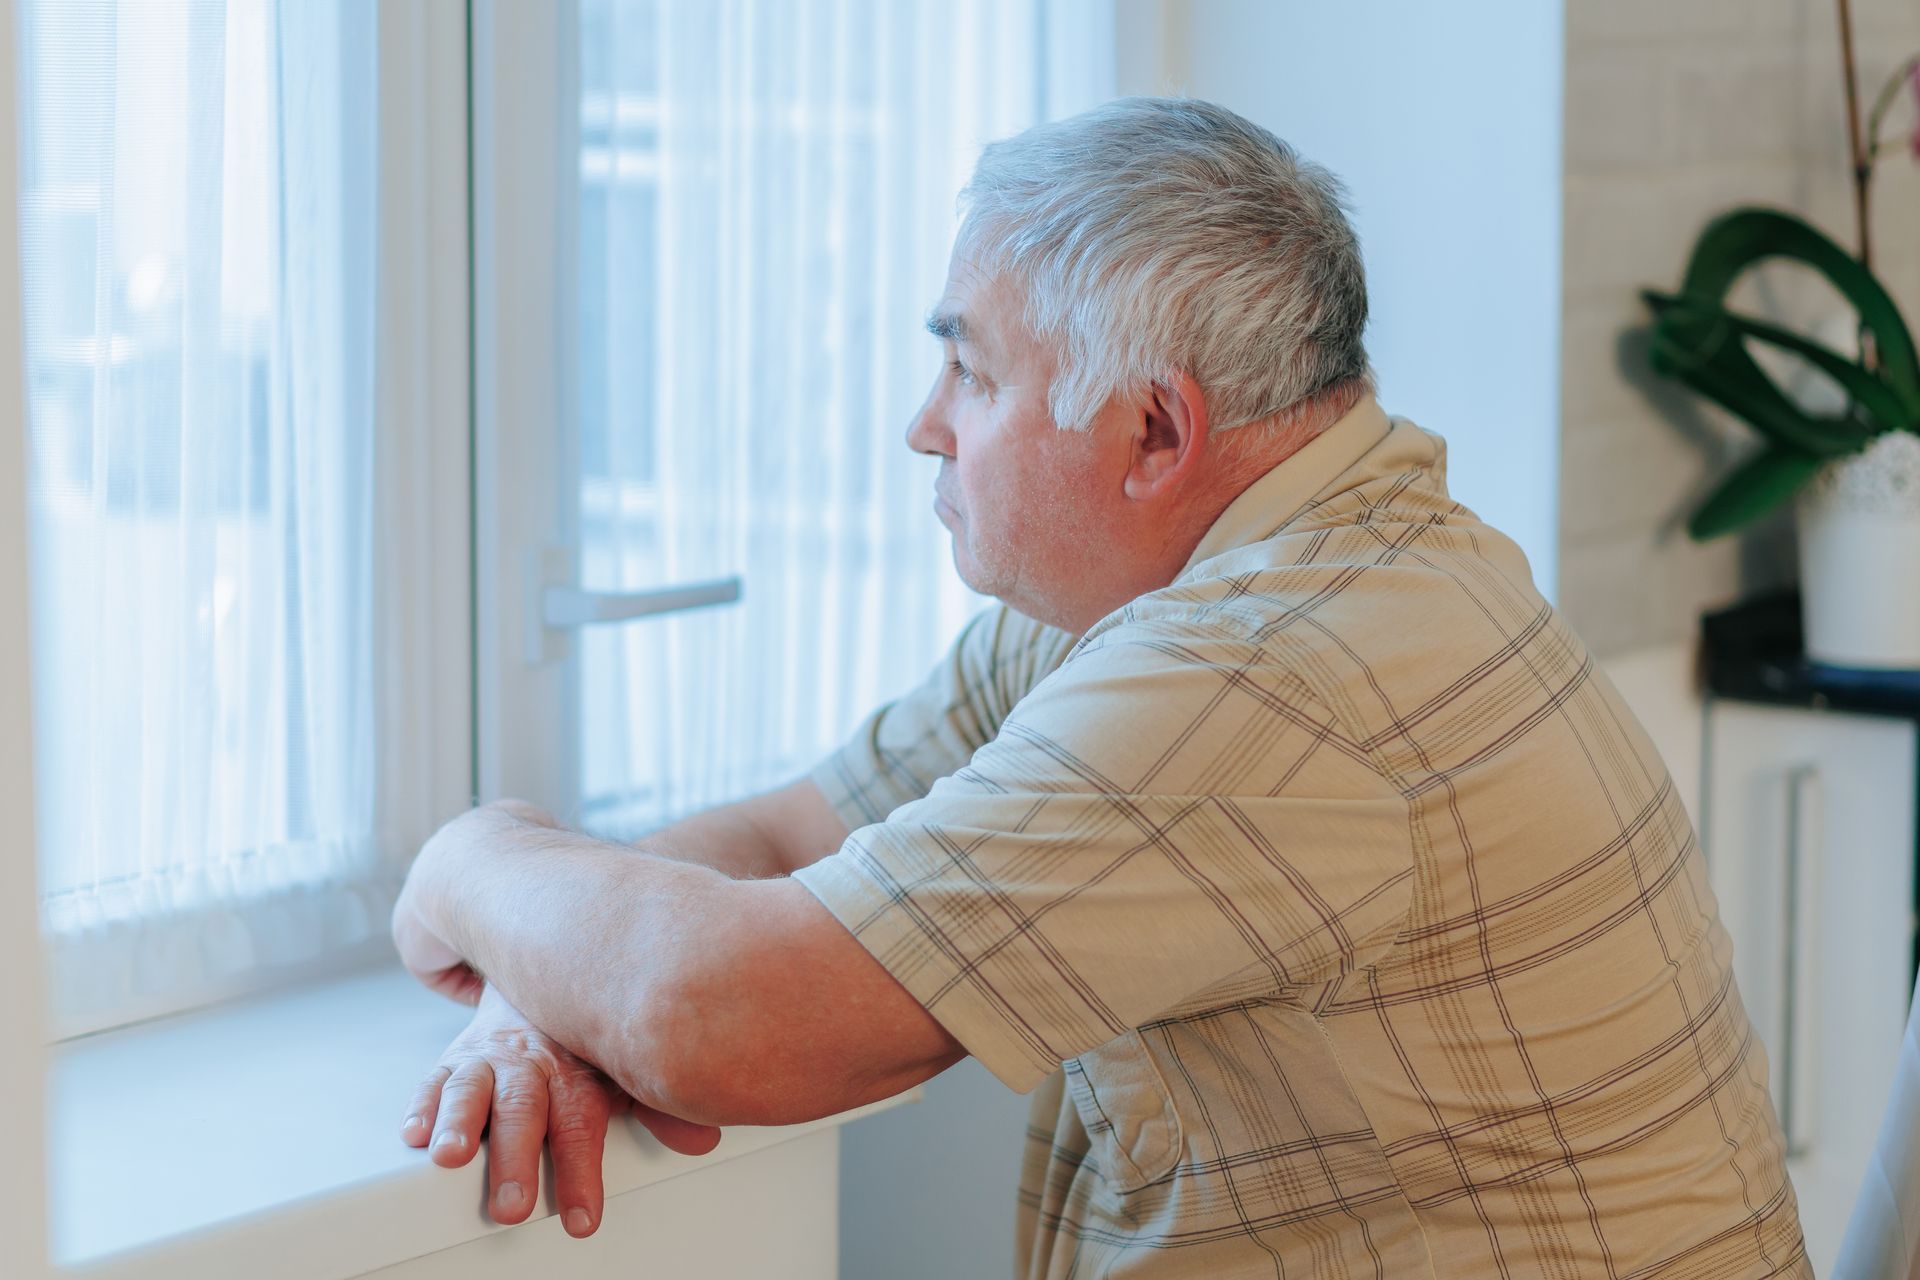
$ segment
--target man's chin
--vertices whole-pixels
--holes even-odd
[[[970,558],[964,553],[959,539],[955,537],[952,541],[951,550],[951,560],[956,574],[967,588],[977,593],[985,594],[980,586],[975,568]]]
[[[952,562],[957,575],[969,590],[984,596],[997,596],[991,576],[982,572],[981,566],[965,549],[962,538],[956,533],[952,539]]]

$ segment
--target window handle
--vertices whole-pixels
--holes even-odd
[[[743,582],[739,575],[625,592],[596,592],[572,585],[576,575],[576,554],[566,548],[548,547],[530,551],[525,560],[525,662],[532,667],[564,660],[572,653],[571,634],[581,627],[635,620],[736,602],[743,597]]]
[[[737,602],[742,596],[742,580],[738,575],[708,581],[672,585],[631,592],[592,592],[569,586],[546,586],[542,597],[542,616],[545,627],[567,629],[589,625],[630,620]]]

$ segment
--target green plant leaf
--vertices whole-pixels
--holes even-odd
[[[1697,240],[1682,281],[1680,292],[1705,301],[1720,303],[1740,276],[1760,262],[1777,257],[1800,261],[1823,274],[1854,308],[1863,326],[1873,334],[1883,377],[1906,408],[1909,418],[1920,418],[1920,355],[1895,302],[1872,274],[1856,258],[1803,219],[1783,211],[1751,207],[1734,210],[1711,221]]]
[[[1875,423],[1876,431],[1920,427],[1920,407],[1908,407],[1890,385],[1857,361],[1850,360],[1829,348],[1786,329],[1734,313],[1727,313],[1729,322],[1744,336],[1799,356],[1832,378]]]
[[[1823,459],[1856,451],[1883,430],[1920,430],[1920,356],[1896,304],[1865,265],[1803,219],[1783,211],[1752,207],[1734,210],[1709,222],[1696,242],[1677,294],[1642,293],[1655,314],[1649,359],[1655,371],[1679,381],[1748,422],[1769,442],[1769,448],[1731,474],[1689,522],[1691,535],[1703,540],[1729,531],[1773,508],[1818,468]],[[1774,257],[1798,261],[1820,272],[1845,298],[1872,339],[1878,366],[1871,370],[1808,338],[1726,309],[1724,298],[1744,272]],[[1806,359],[1838,382],[1852,401],[1848,413],[1813,416],[1792,401],[1755,361],[1748,341],[1764,343]]]
[[[1766,514],[1789,497],[1824,464],[1821,458],[1774,445],[1736,468],[1693,515],[1688,526],[1689,535],[1702,542],[1732,531]]]
[[[1819,457],[1839,456],[1856,450],[1881,429],[1879,424],[1850,417],[1814,417],[1788,398],[1753,358],[1745,346],[1734,316],[1716,303],[1650,292],[1643,294],[1658,316],[1651,334],[1650,360],[1656,371],[1676,379],[1742,418],[1770,440]]]
[[[1723,306],[1681,295],[1663,295],[1648,291],[1642,294],[1658,313],[1668,308],[1686,309],[1724,324],[1733,335],[1758,341],[1799,356],[1832,378],[1865,412],[1874,423],[1874,432],[1902,428],[1913,429],[1920,424],[1888,384],[1862,365],[1821,344],[1789,330],[1730,311]]]

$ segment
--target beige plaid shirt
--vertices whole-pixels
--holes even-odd
[[[1654,747],[1580,642],[1536,591],[1516,545],[1447,498],[1442,441],[1367,402],[1244,493],[1215,524],[1178,580],[1099,622],[1078,642],[1000,607],[977,618],[923,688],[879,711],[814,776],[854,834],[798,877],[971,1053],[1014,1090],[1037,1090],[1019,1199],[1019,1272],[1030,1277],[1745,1277],[1810,1275],[1765,1074],[1687,815]]]

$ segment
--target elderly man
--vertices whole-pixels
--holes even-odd
[[[1034,1120],[1018,1195],[1020,1272],[1031,1277],[1779,1276],[1809,1274],[1765,1076],[1687,815],[1654,748],[1579,641],[1536,591],[1518,548],[1446,495],[1443,441],[1377,407],[1361,339],[1366,309],[1360,254],[1331,179],[1264,130],[1205,102],[1130,99],[989,147],[969,187],[947,287],[929,322],[948,359],[906,439],[941,462],[935,505],[965,580],[1003,603],[975,620],[922,688],[879,710],[806,781],[686,821],[626,849],[560,830],[527,806],[491,805],[450,823],[422,851],[395,914],[396,939],[415,973],[481,1008],[414,1102],[405,1133],[448,1165],[470,1159],[490,1114],[493,1213],[508,1222],[529,1213],[544,1133],[569,1231],[594,1230],[607,1108],[627,1100],[669,1147],[703,1152],[721,1125],[795,1123],[892,1095],[973,1054],[1012,1089],[1034,1092]]]

